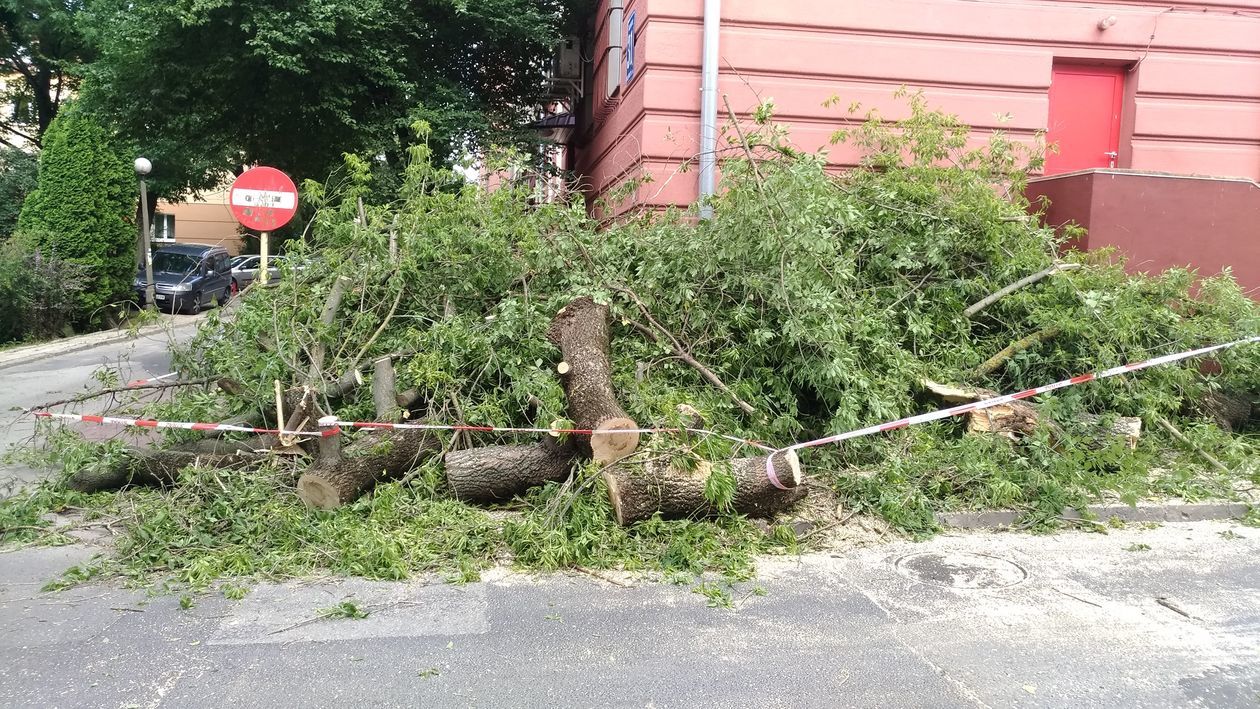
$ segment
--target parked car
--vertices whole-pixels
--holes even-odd
[[[257,279],[259,274],[261,257],[253,254],[253,256],[239,256],[234,259],[231,270],[234,290],[238,291],[247,287]],[[284,256],[269,256],[268,270],[270,283],[278,280],[280,276],[280,265],[284,260]]]
[[[153,271],[155,290],[155,303],[161,309],[169,309],[173,312],[182,311],[197,314],[204,307],[216,302],[225,306],[232,296],[232,278],[228,252],[223,247],[197,244],[175,244],[161,248],[153,255]],[[142,306],[148,305],[145,301],[147,286],[145,269],[142,264],[133,285]]]

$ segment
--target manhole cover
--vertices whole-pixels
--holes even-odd
[[[985,589],[1006,588],[1022,582],[1029,575],[1022,567],[1010,561],[992,556],[962,552],[945,553],[939,552],[923,552],[900,557],[895,563],[898,573],[915,581],[936,586],[961,589]]]

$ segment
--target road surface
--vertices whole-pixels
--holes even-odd
[[[736,609],[711,609],[692,588],[618,577],[611,583],[582,574],[529,577],[501,570],[476,583],[456,587],[428,579],[396,584],[334,579],[258,585],[241,601],[208,594],[184,611],[176,598],[97,584],[55,594],[38,592],[42,581],[94,553],[91,547],[21,550],[0,556],[0,705],[78,707],[959,707],[1256,707],[1260,695],[1260,530],[1222,522],[1198,522],[1098,534],[1072,532],[1051,536],[976,533],[941,536],[927,543],[895,542],[763,562],[758,596],[748,583],[736,596]],[[317,620],[319,611],[349,598],[372,612],[365,620]]]
[[[198,318],[171,316],[164,328],[147,328],[139,338],[104,343],[82,350],[83,342],[93,342],[93,336],[49,343],[36,348],[38,356],[14,358],[15,351],[6,352],[6,361],[0,364],[0,451],[8,451],[11,446],[30,442],[34,430],[34,419],[23,413],[24,409],[38,404],[70,397],[102,386],[93,377],[101,368],[113,368],[122,383],[170,373],[170,343],[187,341],[193,335]],[[0,492],[36,479],[40,474],[19,462],[0,463]],[[84,431],[94,435],[112,435],[120,432],[117,426]],[[95,413],[88,406],[81,413]]]

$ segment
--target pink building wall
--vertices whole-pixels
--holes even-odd
[[[1050,72],[1056,59],[1129,66],[1118,166],[1122,168],[1260,179],[1260,0],[1207,0],[1170,5],[1132,0],[1090,2],[1075,0],[723,0],[719,91],[743,115],[762,98],[774,98],[777,121],[790,125],[792,139],[805,150],[824,148],[853,101],[895,120],[905,113],[905,103],[892,98],[899,86],[922,89],[931,105],[956,114],[983,135],[997,128],[1026,141],[1047,127]],[[604,99],[608,40],[606,0],[597,11],[590,120],[577,143],[575,166],[593,194],[603,194],[630,176],[649,175],[653,181],[615,209],[692,203],[697,195],[697,170],[680,171],[698,152],[703,0],[626,0],[626,16],[637,15],[636,77],[610,101]],[[854,154],[837,147],[830,157],[835,165],[853,164]],[[822,102],[833,95],[839,98],[836,108],[823,108]],[[1099,21],[1113,15],[1116,22],[1100,31]]]

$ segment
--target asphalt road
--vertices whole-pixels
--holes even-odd
[[[84,342],[93,342],[92,337],[59,341],[35,348],[29,357],[13,359],[14,352],[5,352],[10,358],[0,366],[0,451],[8,451],[13,445],[23,445],[31,441],[35,423],[33,418],[23,413],[25,408],[51,401],[71,397],[102,386],[94,379],[94,374],[103,368],[113,369],[122,383],[163,375],[170,372],[169,346],[172,341],[185,341],[195,333],[196,319],[186,316],[172,316],[164,327],[132,339],[80,349]],[[36,479],[39,474],[24,464],[0,462],[0,491]],[[84,432],[93,436],[118,435],[120,427],[83,427]],[[96,413],[89,404],[77,410],[82,413]]]
[[[0,705],[18,707],[571,707],[1256,707],[1260,693],[1260,530],[1218,521],[1096,533],[1071,532],[1053,536],[978,534],[943,536],[922,545],[903,541],[763,562],[757,596],[749,583],[736,595],[736,609],[712,609],[689,588],[618,576],[616,585],[585,575],[532,577],[501,571],[480,582],[457,587],[430,580],[396,583],[332,580],[259,585],[238,602],[211,593],[183,611],[176,598],[97,584],[55,594],[38,592],[42,581],[93,553],[91,546],[23,550],[0,555]],[[347,598],[372,611],[366,620],[316,619],[320,610]]]

